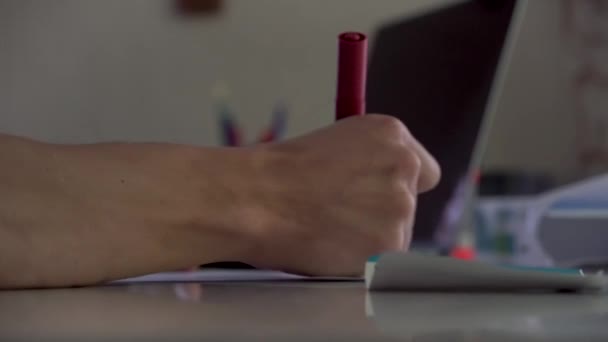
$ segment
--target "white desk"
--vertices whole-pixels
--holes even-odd
[[[85,341],[91,338],[99,340],[217,340],[301,340],[353,340],[387,341],[398,340],[431,341],[575,341],[608,340],[608,296],[561,294],[500,294],[380,293],[369,295],[360,283],[298,282],[275,283],[155,284],[30,291],[0,291],[0,340],[74,340]]]

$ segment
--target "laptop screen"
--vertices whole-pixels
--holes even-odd
[[[443,170],[442,180],[436,189],[420,196],[414,230],[413,244],[431,242],[449,203],[459,184],[468,173],[472,156],[490,95],[499,62],[515,9],[516,0],[473,0],[455,4],[415,17],[409,17],[385,25],[376,32],[370,58],[367,86],[367,112],[386,113],[399,118],[419,141],[436,157]]]

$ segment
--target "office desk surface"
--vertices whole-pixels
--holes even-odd
[[[64,340],[189,340],[195,338],[199,340],[350,340],[390,341],[397,340],[430,341],[537,341],[608,340],[608,296],[568,294],[449,293],[367,293],[362,283],[298,282],[273,282],[275,283],[148,284],[50,290],[0,291],[0,340],[22,339],[27,340],[45,339]]]

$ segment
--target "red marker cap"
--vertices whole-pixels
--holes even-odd
[[[365,112],[365,97],[366,85],[367,63],[367,38],[364,34],[356,32],[347,32],[339,35],[338,67],[336,105],[336,119],[340,119],[346,117],[356,115],[363,115]]]

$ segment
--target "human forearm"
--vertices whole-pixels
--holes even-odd
[[[348,276],[361,274],[367,257],[389,250],[405,250],[409,246],[418,194],[432,189],[440,179],[440,167],[399,120],[381,114],[343,119],[329,127],[295,139],[243,148],[202,148],[163,144],[108,144],[63,146],[47,145],[0,135],[0,287],[47,287],[91,284],[148,273],[178,269],[215,261],[242,261],[257,267],[314,275]]]
[[[246,204],[247,188],[246,180],[236,174],[249,167],[248,159],[237,150],[231,151],[162,144],[106,144],[63,146],[44,144],[0,134],[0,270],[0,287],[41,287],[89,284],[141,274],[182,268],[208,262],[243,259],[248,246],[246,227],[242,222],[250,206]]]

